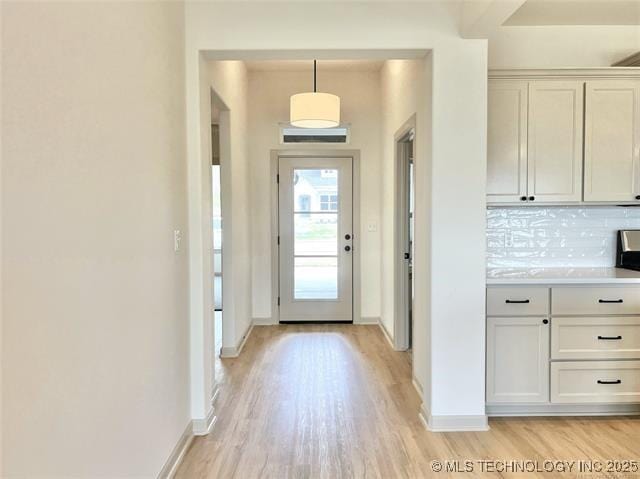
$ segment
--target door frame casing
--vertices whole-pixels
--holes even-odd
[[[408,293],[408,264],[404,258],[405,246],[408,241],[408,234],[403,223],[409,205],[407,201],[408,196],[405,164],[406,158],[400,151],[402,140],[413,131],[412,148],[411,154],[414,159],[414,170],[415,172],[416,144],[416,117],[414,113],[396,132],[394,136],[394,232],[394,245],[393,249],[394,259],[393,263],[394,285],[394,318],[393,345],[396,350],[403,351],[409,349],[409,325],[407,320],[409,308]],[[415,199],[415,183],[413,189]],[[415,264],[412,265],[415,273]]]
[[[352,250],[353,254],[352,273],[352,318],[354,325],[360,321],[361,309],[361,291],[360,287],[361,281],[361,257],[360,252],[361,244],[360,237],[361,233],[360,222],[360,150],[348,149],[328,149],[315,148],[311,149],[275,149],[270,152],[271,219],[271,301],[272,321],[275,325],[280,323],[280,309],[278,304],[280,277],[280,263],[278,239],[279,231],[279,188],[277,180],[280,157],[325,158],[352,158],[352,213],[353,233]]]

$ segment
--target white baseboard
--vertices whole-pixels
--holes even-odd
[[[387,330],[382,320],[381,318],[378,324],[383,333],[385,337],[388,341],[391,347],[391,348],[395,350],[395,346],[392,337],[388,331]]]
[[[212,389],[210,397],[210,401],[211,405],[215,408],[215,403],[219,395],[220,390],[219,387],[218,383],[214,383],[214,385]]]
[[[439,415],[435,416],[430,414],[423,403],[420,413],[420,419],[428,430],[432,432],[480,432],[489,430],[488,419],[486,415]]]
[[[203,436],[209,434],[213,428],[218,417],[215,414],[215,409],[212,407],[209,411],[206,418],[196,419],[192,420],[193,426],[192,428],[194,436]]]
[[[486,412],[489,417],[504,417],[535,416],[539,417],[550,416],[600,416],[623,415],[640,415],[640,405],[636,404],[534,404],[512,405],[486,405]]]
[[[380,323],[380,318],[378,317],[362,317],[358,318],[354,318],[353,323],[355,325],[379,325]]]
[[[158,479],[172,479],[185,456],[194,438],[192,420],[188,424],[166,462],[158,475]]]
[[[251,322],[241,339],[238,345],[234,347],[221,347],[220,352],[220,358],[235,358],[239,356],[246,342],[252,331],[254,326],[253,322]]]
[[[421,384],[414,375],[413,377],[412,375],[412,383],[418,395],[423,402],[424,402],[423,388]]]
[[[273,320],[274,319],[270,317],[268,318],[253,318],[252,323],[255,326],[268,326],[277,325],[278,323]]]

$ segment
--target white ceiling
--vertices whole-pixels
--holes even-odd
[[[250,71],[307,71],[311,72],[313,67],[313,59],[308,60],[272,60],[246,61],[245,64]],[[368,71],[372,72],[379,71],[385,61],[381,60],[318,60],[317,67],[319,71]]]
[[[503,25],[508,26],[534,26],[557,25],[640,25],[640,0],[527,0]]]

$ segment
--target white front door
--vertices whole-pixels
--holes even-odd
[[[279,270],[280,321],[352,321],[352,255],[353,251],[352,198],[352,158],[294,157],[279,157]]]

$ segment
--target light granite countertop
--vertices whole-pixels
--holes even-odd
[[[547,284],[629,284],[640,283],[640,271],[635,271],[611,267],[585,268],[495,268],[487,270],[487,285]]]

